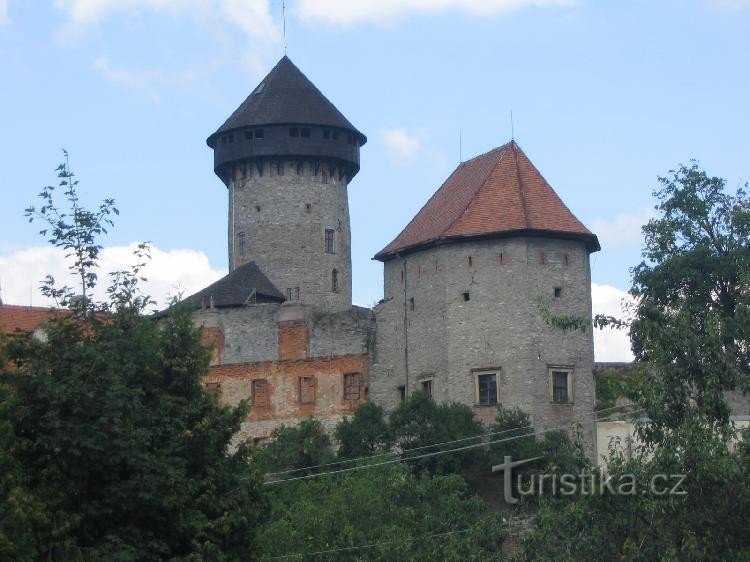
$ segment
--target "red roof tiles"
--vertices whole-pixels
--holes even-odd
[[[590,252],[601,249],[597,239],[570,211],[516,143],[511,142],[461,164],[451,175],[406,227],[392,242],[374,257],[385,262],[399,252],[416,250],[437,243],[481,236],[514,234],[521,235],[540,234],[585,240]]]
[[[16,332],[32,332],[38,327],[44,323],[52,319],[68,313],[68,311],[50,308],[12,305],[0,304],[0,333],[9,334]]]

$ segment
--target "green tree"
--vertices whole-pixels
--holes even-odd
[[[263,527],[259,539],[262,557],[294,555],[293,559],[325,561],[371,560],[375,561],[464,560],[488,561],[503,559],[500,550],[505,534],[500,516],[489,513],[481,499],[469,494],[466,484],[460,476],[453,475],[418,478],[401,464],[364,469],[344,474],[322,476],[309,480],[276,483],[270,486],[272,513],[268,524]]]
[[[394,410],[390,416],[390,426],[395,443],[399,449],[406,450],[402,457],[405,461],[410,458],[452,448],[480,443],[480,439],[472,440],[468,438],[478,437],[484,433],[482,424],[475,419],[472,409],[466,405],[455,403],[437,403],[420,390],[414,393]],[[444,454],[413,460],[408,463],[417,471],[426,471],[433,474],[455,473],[461,469],[477,463],[481,457],[478,447],[450,454]],[[456,440],[466,440],[461,443],[454,443],[444,446],[437,445]],[[422,449],[414,452],[407,451],[415,448]]]
[[[296,426],[281,426],[273,430],[269,443],[260,450],[259,459],[267,471],[272,472],[292,471],[291,476],[299,476],[317,471],[318,466],[332,461],[334,457],[330,438],[318,419],[308,418]]]
[[[660,214],[645,226],[644,261],[634,269],[631,293],[636,299],[635,319],[630,330],[636,360],[648,365],[649,376],[643,379],[639,402],[645,406],[652,421],[645,435],[649,439],[659,440],[663,429],[677,426],[690,417],[692,408],[709,418],[727,422],[729,413],[724,392],[750,390],[750,202],[744,189],[740,188],[733,194],[727,193],[724,179],[709,176],[694,162],[689,166],[682,166],[659,179],[661,188],[654,192]]]
[[[336,426],[335,437],[339,444],[338,456],[345,459],[368,456],[390,449],[393,440],[390,428],[382,408],[373,402],[367,402],[357,408],[352,418],[346,418]]]
[[[201,331],[193,327],[190,310],[176,305],[160,323],[141,314],[149,299],[138,292],[138,263],[134,270],[114,273],[109,305],[100,307],[87,298],[68,315],[46,323],[43,337],[15,337],[6,342],[1,356],[8,358],[0,373],[0,466],[4,469],[0,484],[0,553],[18,553],[17,559],[84,560],[150,560],[177,559],[245,560],[254,556],[256,530],[267,509],[260,492],[262,477],[247,448],[240,446],[229,452],[248,407],[219,407],[214,398],[205,393],[200,379],[208,369],[209,351],[201,345]],[[67,249],[86,289],[95,288],[100,228],[90,222],[92,214],[81,208],[66,165],[60,166],[73,210],[65,214],[56,208],[50,191],[44,190],[45,210],[40,213],[58,217],[50,241]],[[68,301],[73,289],[56,289],[49,279],[50,293]]]

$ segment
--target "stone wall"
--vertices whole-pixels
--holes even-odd
[[[582,242],[541,238],[520,237],[442,245],[387,261],[384,265],[385,292],[384,302],[375,308],[377,328],[375,352],[372,358],[371,397],[390,410],[399,402],[399,385],[406,385],[410,392],[421,387],[423,379],[431,378],[434,398],[441,401],[456,401],[473,406],[477,416],[489,422],[495,415],[495,407],[478,406],[475,375],[482,371],[498,373],[499,401],[506,407],[518,406],[529,414],[539,428],[568,424],[571,420],[586,421],[588,434],[592,429],[591,415],[594,405],[592,332],[562,332],[548,326],[542,318],[538,303],[543,302],[553,314],[570,314],[590,318],[591,310],[589,255]],[[572,402],[568,404],[551,403],[549,367],[569,368],[573,371]]]
[[[351,266],[350,243],[351,239],[346,177],[343,170],[327,162],[313,160],[297,161],[289,159],[236,165],[228,187],[229,205],[229,256],[230,270],[249,261],[254,261],[274,285],[285,294],[291,294],[291,300],[313,305],[327,311],[348,310],[351,306]],[[326,252],[325,232],[328,228],[334,232],[334,252]],[[244,233],[244,253],[240,247],[239,234]],[[335,289],[332,278],[334,269],[337,273]]]

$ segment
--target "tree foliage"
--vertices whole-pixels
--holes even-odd
[[[228,448],[248,410],[244,404],[238,408],[221,407],[205,393],[200,379],[208,368],[209,352],[201,344],[201,331],[193,327],[190,310],[175,306],[160,323],[141,314],[147,299],[138,291],[140,260],[133,270],[114,273],[109,306],[98,306],[91,298],[73,305],[71,312],[46,323],[42,337],[18,336],[3,342],[0,382],[0,558],[23,560],[148,560],[177,559],[244,560],[253,557],[256,530],[266,511],[260,491],[262,477],[245,446],[229,455]],[[71,209],[64,212],[54,205],[49,187],[41,193],[45,203],[39,214],[51,223],[50,242],[67,250],[85,290],[95,288],[100,241],[113,202],[108,199],[98,211],[89,212],[80,205],[67,163],[58,167]],[[49,293],[69,302],[74,289],[56,287],[48,280]]]

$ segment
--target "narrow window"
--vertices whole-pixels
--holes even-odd
[[[362,378],[360,373],[344,374],[344,399],[348,401],[354,401],[359,400],[362,396]]]
[[[468,266],[472,268],[473,262],[472,256],[468,256]]]
[[[292,288],[287,288],[286,291],[286,299],[287,301],[291,301],[292,299]]]
[[[311,376],[304,376],[299,378],[299,402],[302,404],[309,404],[315,402],[315,378]]]
[[[267,379],[257,379],[252,381],[251,388],[252,395],[251,397],[252,405],[260,408],[269,406],[269,392]]]
[[[305,206],[305,211],[308,213],[312,212],[311,211],[311,207],[312,207],[310,203],[307,203]]]
[[[504,253],[500,253],[498,257],[499,262],[501,265],[505,264],[505,258]]]
[[[300,136],[304,138],[310,138],[311,134],[311,132],[310,128],[303,127],[300,131]]]
[[[246,253],[246,236],[245,232],[239,232],[237,236],[238,249],[238,253],[240,257],[244,257]]]
[[[254,138],[257,139],[263,139],[264,137],[264,129],[255,129],[254,132]]]
[[[470,299],[470,294],[469,292],[465,292],[462,294],[464,302],[465,301],[469,301]]]
[[[563,257],[563,264],[566,266],[570,265],[569,264],[569,256],[568,254],[564,254]]]
[[[483,373],[477,375],[477,396],[479,405],[494,405],[498,403],[497,390],[497,373]]]
[[[425,379],[420,381],[422,391],[430,398],[434,397],[433,396],[433,379]]]
[[[410,310],[413,311],[415,310],[415,301],[413,297],[411,297],[410,300]]]
[[[572,403],[572,371],[569,369],[550,369],[550,379],[551,399],[553,403]]]
[[[325,252],[331,254],[335,253],[335,231],[332,229],[325,229]]]
[[[405,385],[399,385],[397,388],[399,397],[399,401],[401,402],[405,401],[406,397],[406,389]]]
[[[555,287],[554,290],[554,296],[555,298],[559,298],[561,297],[562,289],[561,287]]]
[[[295,300],[299,301],[300,299],[300,289],[299,287],[295,287]]]
[[[338,275],[338,271],[335,269],[332,270],[331,279],[331,290],[332,292],[337,293],[339,289]]]
[[[260,212],[261,211],[261,207],[258,205],[256,205],[255,208],[256,212]]]

